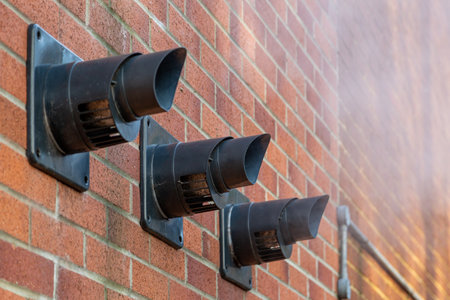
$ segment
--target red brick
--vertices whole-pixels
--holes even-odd
[[[13,0],[9,2],[19,10],[26,16],[30,19],[32,23],[36,23],[40,25],[45,31],[49,32],[52,36],[57,36],[58,22],[59,11],[57,4],[52,1],[46,0],[38,0],[34,1],[22,0]]]
[[[104,289],[102,285],[87,278],[83,276],[65,269],[59,267],[58,274],[58,281],[56,294],[58,299],[93,299],[91,300],[99,299],[104,297]]]
[[[199,228],[194,224],[190,221],[183,217],[184,244],[184,247],[196,253],[201,256],[202,254],[202,232],[200,228]]]
[[[26,147],[26,130],[27,124],[25,111],[16,106],[10,102],[6,99],[0,96],[0,111],[2,111],[2,115],[0,117],[0,134],[1,134],[12,140],[24,148]]]
[[[240,51],[241,51],[231,40],[229,36],[221,29],[217,27],[216,34],[216,49],[224,58],[230,65],[231,67],[239,73],[241,72],[243,56]],[[212,1],[210,2],[216,3],[216,1]]]
[[[308,32],[312,32],[313,30],[313,22],[314,22],[313,18],[311,14],[306,7],[301,1],[297,1],[297,15],[302,21],[305,25],[306,28]]]
[[[261,44],[265,44],[266,27],[264,23],[260,20],[253,8],[248,4],[244,2],[243,5],[243,19],[245,24],[249,27],[250,31],[256,38]]]
[[[188,275],[187,282],[192,285],[206,293],[213,296],[216,296],[216,272],[192,257],[188,255],[187,262],[187,273]]]
[[[312,63],[312,60],[308,57],[303,49],[299,47],[297,47],[297,63],[307,78],[312,81],[314,80],[314,69],[315,69]]]
[[[276,21],[277,19],[274,11],[266,0],[261,0],[259,1],[255,1],[255,10],[261,17],[264,21],[264,25],[268,27],[272,32],[276,32]]]
[[[243,71],[242,75],[244,80],[253,90],[259,98],[263,100],[266,98],[265,95],[265,82],[263,78],[257,69],[253,66],[249,60],[245,59],[244,58],[243,65]]]
[[[267,110],[259,101],[255,101],[255,119],[258,124],[262,127],[264,131],[270,134],[272,138],[276,138],[275,131],[275,122],[273,118],[270,115]]]
[[[306,194],[306,180],[305,175],[301,172],[299,168],[291,162],[288,162],[288,178],[291,183],[304,195]]]
[[[185,141],[185,122],[183,117],[179,113],[172,109],[169,112],[157,114],[152,116],[160,125],[177,139],[181,141]]]
[[[109,201],[115,205],[129,212],[129,199],[130,189],[129,182],[124,178],[109,168],[104,165],[99,161],[91,156],[90,163],[90,190],[96,193],[102,197]]]
[[[268,80],[274,85],[276,84],[276,66],[264,49],[262,48],[258,45],[256,45],[256,51],[258,54],[255,58],[255,63],[257,66]]]
[[[245,300],[260,300],[263,299],[258,296],[250,292],[246,294]]]
[[[186,80],[200,95],[203,98],[210,104],[214,107],[214,101],[215,85],[212,81],[199,67],[191,58],[187,58],[185,65],[186,71]]]
[[[279,299],[288,300],[296,300],[301,298],[292,290],[288,288],[283,285],[279,285],[280,293]]]
[[[218,114],[222,116],[225,120],[231,124],[231,126],[239,132],[241,132],[242,122],[242,113],[238,106],[232,102],[230,98],[219,89],[218,88],[216,98],[216,109]]]
[[[315,173],[314,180],[317,185],[322,189],[324,193],[329,193],[330,191],[330,180],[328,176],[316,165],[315,168]]]
[[[110,209],[108,209],[108,239],[122,248],[129,250],[130,252],[148,262],[149,256],[149,235],[137,224],[129,220],[123,216],[117,213]]]
[[[227,4],[224,0],[219,0],[217,1],[203,1],[203,3],[212,14],[225,29],[227,31],[229,31],[229,26],[230,10]]]
[[[86,3],[82,1],[72,0],[61,0],[61,3],[79,18],[83,21],[86,19]]]
[[[231,95],[244,109],[248,113],[252,116],[254,115],[254,108],[255,102],[253,97],[247,88],[234,74],[230,74],[230,91]]]
[[[24,298],[18,295],[13,293],[13,292],[8,291],[1,288],[0,289],[0,299],[17,300],[24,300],[27,298]]]
[[[166,18],[168,2],[156,0],[141,0],[140,2],[144,4],[147,9],[154,15],[163,23],[165,24],[167,18]]]
[[[268,264],[269,270],[270,274],[271,273],[283,281],[287,283],[288,281],[288,264],[283,260],[279,261],[275,261]]]
[[[200,37],[184,19],[179,13],[173,6],[169,5],[169,28],[177,40],[198,60],[200,59]],[[163,3],[165,2],[152,0],[156,2]]]
[[[202,255],[217,266],[221,265],[220,264],[220,255],[219,240],[206,232],[202,233],[203,246]]]
[[[286,19],[287,5],[285,1],[274,1],[276,2],[271,2],[276,12],[281,18],[285,23],[286,21]]]
[[[330,86],[326,81],[322,75],[317,72],[316,71],[316,75],[314,79],[314,83],[316,87],[318,92],[324,100],[329,106],[330,110],[334,113],[337,114],[338,107],[336,94],[332,90]]]
[[[263,162],[261,166],[260,172],[258,178],[262,183],[265,187],[266,187],[274,194],[276,194],[277,186],[277,175],[271,167],[269,167],[267,163]]]
[[[256,44],[257,44],[255,39],[249,30],[247,30],[242,22],[233,14],[231,14],[230,19],[230,36],[238,45],[250,58],[253,62],[255,59],[255,54]]]
[[[180,250],[176,250],[157,238],[151,237],[151,255],[150,260],[151,264],[177,277],[182,280],[186,279],[185,278],[185,253]]]
[[[59,185],[59,212],[61,215],[83,227],[97,234],[104,236],[106,232],[106,214],[104,205],[91,197],[84,193],[79,193],[67,186],[63,185]]]
[[[213,138],[217,137],[221,137],[230,135],[230,130],[226,124],[216,115],[214,111],[210,110],[206,105],[202,105],[202,129],[209,134]]]
[[[270,143],[265,156],[268,161],[283,175],[287,175],[287,159],[285,155],[280,151],[278,147],[277,147],[272,143]]]
[[[132,194],[133,210],[133,214],[135,217],[140,218],[140,191],[139,186],[133,185],[132,186]]]
[[[2,71],[0,74],[0,87],[2,88],[12,95],[20,100],[25,103],[26,101],[26,70],[25,65],[21,63],[8,54],[4,51],[0,49],[0,68]]]
[[[32,210],[31,223],[31,244],[35,247],[43,249],[81,266],[83,263],[83,234],[78,230],[64,223],[58,221],[36,210]]]
[[[267,33],[266,40],[267,49],[269,54],[275,61],[278,66],[281,70],[285,70],[286,68],[286,53],[276,37],[269,33]]]
[[[244,194],[249,198],[253,200],[251,201],[258,202],[265,201],[265,191],[261,186],[260,184],[256,183],[256,184],[248,186],[244,188]]]
[[[215,81],[219,83],[225,90],[229,90],[229,72],[228,68],[219,58],[213,51],[209,46],[202,42],[201,45],[201,61],[202,65],[207,71],[207,72],[211,74]]]
[[[200,32],[209,42],[209,43],[214,44],[214,39],[215,25],[213,20],[201,6],[197,0],[186,0],[186,15],[194,25]]]
[[[306,140],[307,144],[306,145],[308,150],[315,159],[320,163],[322,162],[322,151],[323,151],[321,146],[315,137],[308,132],[307,133]]]
[[[311,105],[319,116],[320,115],[322,114],[322,101],[319,96],[314,89],[310,84],[307,84],[307,91],[306,98],[307,100]]]
[[[223,300],[233,299],[240,300],[244,298],[244,295],[246,295],[246,299],[248,299],[248,294],[247,294],[241,289],[235,285],[225,280],[221,278],[223,277],[218,276],[218,299]]]
[[[331,270],[320,262],[318,264],[318,277],[321,282],[325,284],[328,288],[332,290],[333,288],[333,275]]]
[[[305,127],[298,116],[290,110],[287,110],[287,126],[288,128],[300,143],[305,143]]]
[[[146,297],[153,299],[168,299],[168,281],[167,277],[148,267],[138,262],[133,260],[132,274],[133,282],[133,290]]]
[[[130,259],[114,249],[90,237],[87,237],[86,250],[86,268],[123,286],[128,287],[129,285],[129,277]],[[135,270],[135,265],[133,265],[133,275]]]
[[[201,300],[202,298],[200,295],[180,284],[174,281],[170,281],[169,284],[169,299],[178,300]]]
[[[70,16],[63,10],[61,8],[59,18],[60,26],[58,34],[58,38],[60,42],[70,49],[75,53],[82,58],[86,60],[95,59],[106,57],[108,53],[104,46],[89,33]],[[78,1],[72,1],[74,2],[81,3]]]
[[[202,226],[210,231],[214,233],[215,231],[215,221],[217,212],[215,211],[210,211],[212,212],[207,212],[193,215],[193,216],[190,217],[197,222]]]
[[[314,177],[314,163],[303,148],[299,147],[297,147],[297,163],[300,167],[306,174],[308,176],[312,178]]]
[[[140,169],[139,164],[140,164],[139,155],[139,150],[129,144],[121,144],[111,147],[107,148],[107,156],[108,160],[131,176],[134,180],[139,180]]]
[[[16,247],[0,240],[0,264],[3,268],[0,268],[0,278],[15,284],[18,284],[38,293],[51,297],[53,293],[53,280],[54,266],[52,262],[38,255],[21,248]]]
[[[278,180],[278,186],[279,184],[278,191],[278,197],[282,199],[289,198],[291,198],[295,196],[299,196],[298,194],[283,178],[279,177]]]
[[[108,289],[107,292],[107,299],[110,300],[130,300],[133,299],[129,297],[122,294],[120,294],[114,291]]]
[[[314,254],[322,258],[324,257],[324,243],[320,238],[316,238],[308,241],[309,248],[314,252]]]
[[[29,207],[5,193],[0,191],[0,230],[5,232],[25,242],[28,242],[28,237],[29,233],[28,229],[29,225],[29,219],[28,215],[29,211]]]
[[[179,47],[168,33],[165,28],[162,28],[159,23],[153,20],[151,20],[151,44],[152,48],[156,51],[165,51],[165,50],[174,48]]]
[[[305,31],[304,27],[300,22],[298,16],[293,13],[290,9],[288,9],[287,16],[288,27],[294,35],[294,36],[298,43],[299,43],[304,46],[305,40]]]
[[[279,18],[277,21],[277,37],[286,50],[285,52],[290,55],[290,56],[295,57],[296,51],[296,42],[294,38],[290,32],[289,32],[287,27],[281,22]],[[292,28],[290,29],[297,30],[293,28]]]
[[[290,158],[295,159],[296,157],[296,141],[289,135],[285,129],[278,124],[276,125],[277,129],[277,136],[276,138],[277,142],[280,146],[287,154]]]
[[[306,275],[301,272],[293,267],[289,265],[289,285],[291,286],[299,292],[306,296],[307,294],[307,279]]]
[[[321,29],[318,25],[318,23],[316,23],[314,27],[314,35],[315,39],[318,44],[319,47],[325,55],[325,56],[328,60],[334,67],[336,59],[335,56],[334,58],[336,52],[330,44],[330,43],[325,35]]]
[[[184,84],[180,82],[177,91],[175,95],[176,102],[176,106],[182,110],[192,121],[198,125],[200,125],[200,109],[201,105],[200,101],[196,95],[187,89],[187,88]]]
[[[247,136],[261,134],[265,132],[256,126],[256,122],[255,122],[244,115],[243,116],[243,132],[244,136]]]
[[[117,51],[120,53],[125,53],[129,52],[130,46],[130,35],[123,26],[116,20],[114,18],[101,4],[96,1],[91,1],[89,9],[89,26],[95,31],[109,44]]]
[[[276,280],[271,276],[263,271],[259,269],[257,271],[257,288],[258,292],[271,299],[276,299],[278,298],[278,294],[279,286]]]
[[[317,266],[317,260],[309,253],[305,250],[306,249],[301,248],[300,255],[300,264],[303,269],[304,269],[314,277],[315,277],[317,273],[317,269],[316,264]]]
[[[0,182],[14,190],[45,206],[50,209],[53,210],[55,206],[56,194],[56,180],[51,177],[32,167],[28,162],[26,158],[18,154],[11,149],[0,143],[0,164],[3,168],[0,168]]]
[[[323,300],[325,296],[325,293],[323,289],[311,280],[308,280],[309,286],[310,298],[313,300]]]
[[[186,136],[185,141],[193,141],[202,140],[208,137],[207,136],[207,135],[201,132],[195,127],[189,123],[187,121],[186,123],[186,127],[187,125],[186,132]]]
[[[296,108],[297,107],[296,103],[297,93],[295,88],[279,70],[277,72],[277,89],[284,99],[292,108]],[[300,90],[301,93],[304,94],[304,90]],[[298,89],[301,88],[299,85]]]
[[[26,38],[27,34],[27,24],[16,14],[13,11],[2,4],[0,4],[0,28],[2,28],[0,35],[0,41],[1,41],[12,50],[25,59],[26,58],[27,44]]]

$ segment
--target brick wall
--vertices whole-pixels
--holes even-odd
[[[279,0],[172,0],[168,1],[146,0],[0,0],[0,298],[51,298],[166,299],[335,299],[338,270],[338,243],[335,211],[338,204],[349,204],[353,219],[420,294],[431,299],[443,299],[450,294],[446,276],[449,272],[449,221],[445,193],[449,189],[445,175],[449,121],[445,119],[448,69],[445,60],[450,45],[446,40],[450,26],[443,4],[429,5],[418,0],[408,5],[391,1]],[[316,240],[296,244],[290,260],[261,265],[253,268],[254,290],[246,293],[219,276],[218,212],[211,212],[184,219],[185,248],[177,251],[141,230],[139,223],[139,162],[138,141],[90,153],[91,186],[89,191],[81,194],[30,166],[25,156],[26,138],[26,30],[29,23],[37,23],[84,59],[93,59],[132,51],[149,52],[180,46],[188,48],[188,55],[171,112],[154,116],[156,120],[182,142],[225,135],[240,136],[268,132],[273,136],[256,185],[240,189],[255,202],[285,197],[330,194],[330,200]],[[349,267],[354,299],[394,299],[406,296],[356,243],[351,242]]]

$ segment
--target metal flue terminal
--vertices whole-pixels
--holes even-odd
[[[229,243],[236,263],[241,266],[246,266],[264,263],[277,260],[281,260],[289,258],[292,252],[292,245],[298,241],[306,240],[315,238],[318,232],[319,225],[329,197],[327,194],[323,196],[303,199],[294,198],[255,203],[253,202],[233,205],[230,212],[228,226],[229,237],[230,239]]]
[[[45,115],[54,140],[62,153],[69,154],[90,151],[109,146],[134,140],[139,132],[139,120],[146,115],[167,111],[171,108],[178,80],[185,60],[186,51],[183,47],[171,50],[144,55],[136,53],[99,59],[90,61],[75,62],[53,66],[49,68],[44,85]]]
[[[270,134],[262,134],[254,136],[239,138],[228,137],[184,143],[163,144],[149,145],[148,152],[150,156],[147,168],[152,170],[152,183],[155,197],[162,214],[167,218],[181,217],[203,212],[221,209],[228,203],[228,192],[232,189],[256,183],[261,164],[270,141]]]
[[[30,24],[28,29],[27,74],[27,154],[30,164],[80,191],[86,191],[89,186],[89,151],[131,141],[137,137],[140,126],[140,121],[144,116],[167,111],[171,108],[176,88],[186,57],[186,49],[180,48],[148,54],[134,53],[88,61],[84,61],[36,24]]]

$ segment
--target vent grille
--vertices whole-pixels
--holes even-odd
[[[216,210],[218,209],[213,200],[207,182],[205,173],[200,173],[198,174],[193,174],[189,175],[181,176],[178,182],[179,185],[183,194],[183,196],[189,208],[191,213],[199,213],[203,212]]]
[[[254,232],[257,252],[262,261],[267,262],[283,259],[285,258],[283,254],[279,243],[276,234],[276,230],[270,230],[268,231]]]
[[[105,99],[79,104],[78,109],[82,126],[89,140],[95,147],[100,148],[126,142],[119,133],[114,123],[114,120],[109,107],[109,101]]]

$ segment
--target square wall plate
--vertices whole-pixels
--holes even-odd
[[[183,247],[183,219],[180,217],[167,219],[160,213],[160,209],[156,197],[154,193],[152,167],[155,144],[170,144],[178,142],[177,140],[150,117],[146,116],[141,120],[140,143],[140,186],[141,208],[141,216],[140,223],[142,228],[153,235],[164,241],[174,248],[178,249]]]
[[[239,203],[245,203],[250,202],[248,198],[236,190],[232,190],[229,196],[232,203],[228,205],[220,211],[220,275],[225,279],[245,290],[250,290],[252,287],[252,271],[251,266],[238,266],[235,262],[233,258],[230,240],[230,218],[233,205]]]
[[[27,156],[31,165],[49,174],[57,179],[79,191],[86,191],[89,187],[89,153],[81,153],[65,155],[60,151],[57,148],[45,119],[44,104],[45,88],[44,84],[47,71],[52,65],[68,63],[76,61],[81,61],[81,59],[36,24],[31,24],[28,28],[27,71]]]

